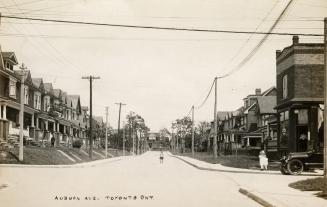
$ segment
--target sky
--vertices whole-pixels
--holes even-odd
[[[118,122],[118,107],[115,103],[121,102],[126,104],[122,109],[122,118],[132,110],[143,117],[147,126],[153,131],[157,131],[165,127],[169,129],[173,121],[187,115],[193,105],[199,106],[207,95],[214,77],[223,75],[229,72],[247,55],[264,35],[213,33],[158,30],[68,24],[9,19],[2,18],[0,26],[0,43],[2,51],[14,51],[20,65],[24,63],[31,72],[33,78],[42,77],[45,82],[52,82],[55,88],[59,88],[71,94],[80,94],[82,105],[89,106],[89,81],[80,79],[82,76],[93,75],[102,78],[93,82],[93,115],[105,117],[105,107],[109,106],[109,124],[116,129]],[[149,26],[191,28],[246,31],[267,31],[287,4],[286,0],[169,0],[162,1],[156,0],[0,0],[0,11],[3,15],[92,22]],[[275,51],[291,45],[292,36],[277,36],[271,35],[249,62],[230,76],[218,81],[218,111],[233,111],[243,105],[242,99],[259,88],[263,91],[276,85],[276,72]],[[327,13],[327,0],[294,0],[284,17],[277,25],[274,32],[323,34],[323,19]],[[201,109],[195,110],[195,122],[213,120],[214,100],[213,92]],[[300,36],[300,42],[323,42],[323,37],[308,37]]]

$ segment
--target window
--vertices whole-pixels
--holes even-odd
[[[47,113],[50,109],[50,97],[49,96],[45,96],[44,99],[44,111],[47,111]]]
[[[24,104],[28,104],[29,102],[28,86],[25,86],[24,89]]]
[[[283,94],[283,99],[287,98],[288,96],[288,84],[287,80],[288,82],[287,76],[286,74],[283,78],[282,87],[283,87],[283,91],[282,96]]]
[[[16,82],[14,80],[10,80],[9,83],[9,96],[13,98],[16,98]]]
[[[39,92],[35,92],[34,95],[34,108],[40,110],[41,110],[41,94]]]

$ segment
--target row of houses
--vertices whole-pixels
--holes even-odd
[[[218,152],[228,154],[237,153],[237,150],[246,149],[247,152],[251,151],[255,153],[261,149],[265,149],[270,157],[279,157],[290,152],[295,152],[315,150],[321,150],[323,146],[323,124],[324,70],[324,43],[300,43],[298,37],[294,35],[292,44],[282,50],[276,50],[276,87],[272,87],[262,93],[260,89],[256,89],[254,94],[249,95],[243,99],[244,105],[234,111],[221,111],[217,113],[218,123]],[[211,127],[211,135],[207,144],[212,147],[213,133],[213,127]]]
[[[52,83],[44,82],[42,78],[38,78],[32,77],[30,70],[22,70],[18,69],[18,61],[14,52],[3,52],[0,46],[0,140],[2,144],[8,144],[8,140],[15,140],[17,143],[17,138],[19,134],[19,116],[21,99],[20,94],[21,87],[24,87],[24,114],[23,127],[24,137],[26,141],[30,141],[37,145],[42,144],[54,145],[62,145],[71,146],[75,140],[81,140],[87,146],[87,142],[89,122],[88,107],[82,106],[79,95],[71,95],[61,89],[54,88]],[[102,117],[93,117],[93,127],[98,128],[103,126]],[[22,78],[24,79],[24,85],[21,86]],[[96,134],[93,139],[97,140]]]

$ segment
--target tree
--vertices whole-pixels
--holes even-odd
[[[164,147],[169,147],[170,143],[169,140],[169,136],[170,138],[171,134],[168,129],[164,128],[163,128],[159,130],[159,134],[161,145]]]
[[[176,119],[175,123],[176,135],[174,136],[177,136],[179,141],[178,140],[178,144],[181,148],[182,152],[186,151],[185,150],[185,148],[191,148],[191,137],[192,125],[192,121],[190,117],[185,117],[181,119]]]
[[[195,129],[195,145],[197,149],[203,151],[205,148],[206,150],[209,134],[210,136],[210,123],[206,121],[201,121],[197,126]]]
[[[128,143],[129,143],[129,147],[133,146],[133,135],[135,138],[135,143],[134,143],[138,153],[139,153],[142,148],[144,149],[145,145],[146,138],[150,129],[146,126],[145,121],[143,117],[139,115],[134,112],[130,112],[126,117],[128,129],[129,138]]]

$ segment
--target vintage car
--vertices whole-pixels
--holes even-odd
[[[287,175],[291,174],[292,175],[298,175],[302,173],[304,171],[309,171],[318,168],[323,168],[323,152],[312,151],[310,152],[299,152],[289,153],[288,156],[284,156],[280,161],[281,162],[280,166],[280,170],[282,174]]]

